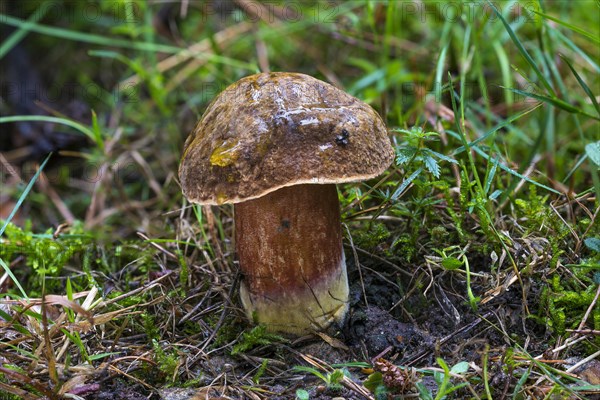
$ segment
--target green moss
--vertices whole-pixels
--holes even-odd
[[[187,262],[185,258],[180,250],[179,249],[176,253],[179,263],[180,266],[179,279],[180,286],[184,293],[186,292],[188,287],[189,273],[189,268]]]
[[[267,345],[277,341],[278,342],[285,341],[285,339],[281,336],[267,331],[266,326],[262,325],[258,325],[250,330],[243,333],[241,337],[233,347],[231,354],[233,355],[247,351],[260,345]]]
[[[157,364],[158,368],[163,375],[166,380],[173,382],[175,382],[176,372],[180,363],[180,357],[177,351],[173,350],[169,352],[165,351],[162,346],[157,340],[153,340],[154,359]]]
[[[390,235],[389,231],[383,223],[375,222],[358,229],[353,232],[353,240],[356,245],[362,249],[371,250],[383,243],[388,239]]]
[[[34,234],[27,224],[23,229],[11,223],[7,225],[4,235],[0,240],[0,257],[8,263],[22,256],[25,263],[31,270],[21,269],[22,273],[23,285],[30,288],[29,296],[41,295],[41,287],[45,287],[47,293],[58,289],[62,281],[45,279],[49,277],[59,277],[65,265],[76,262],[75,256],[82,256],[92,243],[92,236],[86,235],[81,222],[75,222],[68,232],[54,237],[52,228],[41,234]]]
[[[579,325],[582,317],[589,306],[595,297],[596,287],[591,285],[584,290],[574,291],[565,289],[573,283],[561,278],[558,274],[554,274],[550,279],[549,286],[543,289],[540,298],[540,309],[537,316],[545,315],[545,318],[539,319],[535,319],[539,322],[546,323],[556,332],[561,335],[565,333],[567,328],[574,329]],[[592,323],[596,324],[596,317],[597,313],[596,310],[592,316]]]
[[[147,336],[149,340],[155,341],[160,339],[161,335],[160,331],[158,327],[154,316],[147,313],[142,313],[141,315],[142,319],[143,329]]]
[[[566,291],[561,293],[557,293],[554,299],[554,303],[558,305],[563,305],[571,309],[577,308],[581,308],[589,306],[593,300],[595,294],[596,288],[594,287],[589,287],[586,291],[582,292],[578,292]]]
[[[417,249],[415,245],[415,240],[414,235],[408,234],[402,234],[393,242],[392,247],[395,255],[404,259],[409,263],[417,253]]]

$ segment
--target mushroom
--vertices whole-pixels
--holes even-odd
[[[342,323],[348,310],[349,289],[342,240],[340,213],[336,184],[366,180],[380,175],[392,162],[394,155],[383,121],[370,106],[331,85],[304,74],[274,72],[248,76],[229,86],[214,99],[186,141],[179,172],[183,193],[191,202],[208,205],[234,204],[235,242],[240,268],[243,275],[240,291],[242,304],[248,319],[264,324],[271,330],[298,334],[325,329],[333,323]]]

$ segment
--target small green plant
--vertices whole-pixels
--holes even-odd
[[[310,397],[309,392],[303,389],[297,389],[296,392],[296,400],[309,400]]]
[[[363,383],[366,388],[374,394],[376,400],[386,400],[391,393],[390,389],[386,386],[383,380],[383,374],[378,371],[371,373]]]
[[[403,134],[403,143],[396,147],[396,163],[399,167],[403,167],[406,178],[396,184],[389,196],[392,214],[402,217],[409,217],[408,229],[394,239],[390,250],[410,262],[415,255],[424,216],[430,214],[439,200],[431,194],[436,187],[447,184],[439,180],[442,170],[439,162],[446,161],[454,164],[458,163],[454,159],[431,149],[433,143],[439,136],[438,132],[425,131],[420,127],[416,126],[409,129],[397,129],[396,132]],[[405,202],[396,201],[403,195],[410,190],[410,199]]]
[[[477,305],[481,298],[475,296],[472,291],[471,282],[472,273],[471,273],[468,259],[463,250],[458,246],[451,246],[440,250],[433,248],[433,250],[441,256],[441,261],[440,265],[445,269],[450,271],[457,270],[465,273],[466,277],[467,293],[469,304],[475,312],[477,309]],[[464,266],[464,270],[459,268]]]
[[[267,331],[266,326],[262,325],[258,325],[247,332],[242,333],[241,337],[233,347],[231,354],[233,355],[244,352],[261,345],[267,345],[276,342],[286,341],[282,336]]]
[[[594,301],[597,286],[600,282],[600,239],[593,237],[584,239],[583,243],[590,256],[582,259],[579,263],[567,264],[563,266],[571,271],[566,277],[557,271],[547,279],[547,285],[542,290],[540,297],[540,307],[537,315],[532,315],[531,318],[541,324],[549,327],[555,332],[561,335],[565,334],[567,329],[576,329],[581,323],[582,316]],[[600,311],[595,306],[591,311],[587,323],[595,329],[600,329]],[[552,247],[558,247],[560,237],[549,237]],[[546,225],[551,224],[549,215],[545,221]],[[561,254],[562,250],[557,250]]]
[[[412,165],[416,173],[413,179],[417,177],[424,169],[433,175],[436,179],[440,177],[441,170],[439,164],[440,161],[445,161],[456,164],[458,162],[452,158],[426,147],[425,142],[435,140],[440,136],[438,132],[425,131],[420,127],[413,127],[409,130],[403,129],[397,129],[396,132],[406,134],[405,138],[406,144],[399,146],[396,151],[396,162],[398,166],[408,165]]]
[[[156,340],[152,341],[154,353],[154,357],[159,369],[166,377],[166,378],[174,381],[176,376],[179,363],[179,356],[175,350],[168,352],[163,349],[160,343]]]
[[[316,368],[304,366],[295,366],[293,369],[294,371],[310,373],[311,374],[322,380],[325,386],[328,390],[337,391],[341,390],[342,386],[341,382],[343,381],[344,377],[349,375],[349,372],[345,369],[335,369],[331,372],[323,374],[318,370]]]
[[[396,164],[401,167],[406,167],[405,173],[408,177],[403,180],[394,191],[391,196],[391,200],[397,200],[408,188],[412,183],[416,187],[417,191],[413,197],[418,201],[422,199],[428,200],[426,194],[436,181],[428,177],[424,177],[426,170],[436,179],[440,178],[441,170],[440,165],[440,161],[446,161],[457,165],[457,161],[450,157],[435,151],[426,146],[426,143],[436,140],[439,135],[437,132],[424,131],[421,127],[413,127],[409,130],[403,129],[397,129],[396,132],[405,134],[404,139],[404,143],[396,148]]]
[[[435,392],[421,382],[416,383],[420,398],[426,400],[439,400],[446,399],[448,395],[468,385],[468,382],[464,382],[455,384],[452,380],[452,376],[457,374],[461,375],[466,373],[469,368],[468,362],[460,362],[450,368],[443,359],[438,358],[437,361],[443,371],[433,371],[432,375],[437,387],[437,392]]]
[[[267,368],[268,364],[268,359],[265,358],[262,362],[260,367],[259,367],[257,371],[252,378],[253,382],[258,385],[260,379],[264,374]]]

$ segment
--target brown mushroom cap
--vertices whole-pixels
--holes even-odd
[[[385,125],[378,114],[368,105],[331,85],[304,74],[275,72],[248,76],[229,86],[214,99],[195,128],[186,141],[179,174],[184,195],[192,202],[204,204],[236,203],[259,197],[283,187],[305,183],[328,184],[366,180],[377,176],[387,169],[394,157]]]

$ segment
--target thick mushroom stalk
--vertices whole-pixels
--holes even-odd
[[[297,334],[323,329],[333,324],[342,322],[348,309],[348,284],[342,242],[339,203],[335,185],[302,184],[283,188],[259,198],[235,204],[236,245],[240,266],[244,277],[241,288],[241,299],[247,315],[250,319],[266,325],[269,329]]]

